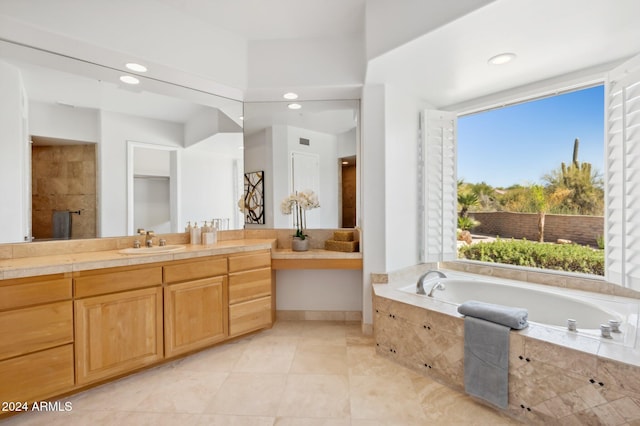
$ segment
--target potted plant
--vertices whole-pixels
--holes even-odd
[[[306,211],[320,206],[317,195],[311,190],[305,191],[298,191],[290,195],[283,200],[281,204],[281,212],[284,214],[294,214],[294,225],[296,228],[296,232],[293,236],[292,245],[292,250],[297,251],[304,251],[308,250],[309,244],[308,236],[305,232],[306,226]]]

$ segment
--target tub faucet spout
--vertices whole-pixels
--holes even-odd
[[[427,296],[429,297],[433,297],[433,294],[435,290],[445,290],[445,286],[442,282],[438,281],[432,287]]]
[[[424,282],[429,274],[434,274],[441,278],[446,278],[446,276],[443,272],[436,270],[430,270],[419,277],[416,286],[416,294],[426,295],[427,294],[424,289]],[[445,285],[438,281],[431,289],[428,295],[430,298],[435,288],[443,290]]]

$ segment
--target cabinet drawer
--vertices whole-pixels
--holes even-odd
[[[227,261],[225,257],[219,257],[215,258],[208,258],[201,260],[186,261],[176,264],[172,264],[164,267],[164,278],[166,283],[171,283],[201,279],[214,276],[225,275],[227,272]]]
[[[257,252],[249,254],[229,256],[229,271],[230,273],[252,269],[262,268],[271,266],[271,254],[269,250]]]
[[[73,342],[73,313],[71,300],[28,308],[19,309],[0,313],[0,359],[3,359],[36,351],[67,343]]]
[[[271,268],[265,268],[257,270],[235,273],[229,275],[229,303],[232,304],[261,297],[268,296],[271,294]]]
[[[135,267],[128,267],[125,269],[116,268],[116,271],[108,272],[103,272],[108,270],[81,272],[75,274],[74,281],[75,298],[80,298],[111,293],[162,285],[162,266],[137,268]]]
[[[237,336],[252,331],[271,326],[272,322],[271,318],[271,296],[236,304],[229,307],[229,333],[230,337]]]
[[[74,384],[74,373],[73,344],[66,345],[3,361],[0,361],[0,401],[22,401],[32,402],[44,399],[71,389]]]
[[[18,308],[33,305],[71,299],[72,295],[72,289],[71,278],[55,277],[39,277],[35,280],[34,278],[13,280],[9,283],[4,283],[0,288],[0,311],[8,309]]]

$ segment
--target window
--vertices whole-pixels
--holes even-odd
[[[604,167],[602,174],[605,198],[604,215],[604,240],[605,276],[607,281],[635,290],[640,291],[640,192],[640,54],[609,72],[604,89],[604,122],[605,126],[603,163]],[[435,125],[434,130],[444,135],[446,125],[428,120],[428,114],[441,113],[436,111],[425,111],[422,116],[418,152],[418,169],[420,209],[422,259],[426,261],[451,260],[447,240],[455,241],[455,236],[449,237],[450,221],[456,214],[455,203],[445,202],[452,197],[456,197],[456,185],[450,185],[451,180],[456,181],[456,166],[449,167],[447,155],[457,156],[456,119],[451,119],[450,144],[439,149],[427,149],[431,125]],[[433,201],[429,199],[428,187],[439,180],[441,192]],[[434,217],[442,218],[433,228],[432,236],[437,243],[430,246],[428,223]],[[441,164],[440,173],[426,173],[435,165]]]
[[[600,275],[604,275],[604,180],[604,85],[579,90],[460,117],[458,121],[458,228],[472,233],[462,233],[461,238],[473,246],[461,248],[460,255],[471,259]],[[491,251],[474,244],[491,242]]]

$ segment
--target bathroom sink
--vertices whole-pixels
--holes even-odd
[[[119,253],[130,255],[158,254],[164,253],[168,253],[182,250],[186,247],[183,245],[167,245],[165,246],[158,246],[148,247],[132,248],[120,249]]]

